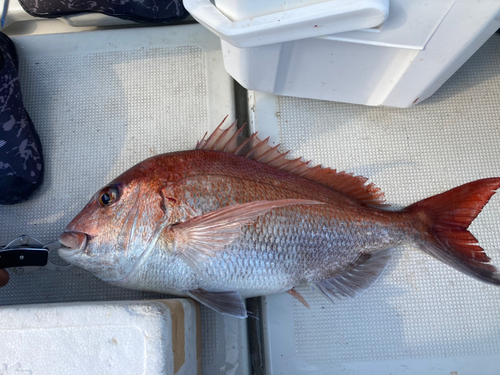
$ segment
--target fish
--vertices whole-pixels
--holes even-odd
[[[203,137],[194,150],[166,153],[146,159],[123,173],[97,192],[59,237],[62,247],[58,252],[65,261],[89,271],[110,284],[126,288],[190,297],[220,313],[238,318],[247,318],[245,298],[288,292],[307,306],[307,301],[293,288],[302,284],[309,284],[331,301],[359,295],[375,283],[387,266],[395,247],[410,244],[459,271],[489,284],[500,285],[500,273],[467,228],[500,186],[500,178],[494,177],[474,181],[412,204],[400,210],[389,209],[382,191],[362,176],[310,164],[300,158],[290,159],[267,139],[261,140],[256,133],[246,138],[234,123],[222,130],[223,121],[211,135]]]

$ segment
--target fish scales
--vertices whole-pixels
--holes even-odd
[[[229,205],[259,200],[298,199],[308,198],[337,204],[305,207],[294,206],[276,209],[258,218],[253,225],[242,228],[242,236],[213,258],[208,261],[204,269],[211,281],[210,286],[181,262],[177,253],[167,257],[151,258],[144,268],[148,271],[137,275],[132,283],[137,284],[139,289],[157,291],[158,280],[152,281],[152,276],[164,281],[164,292],[170,292],[186,286],[190,289],[207,288],[214,291],[241,290],[243,295],[252,296],[280,292],[292,285],[332,277],[355,261],[361,253],[368,253],[402,243],[409,234],[401,231],[398,220],[391,218],[400,214],[389,211],[378,211],[368,208],[359,207],[337,193],[313,182],[270,168],[263,173],[251,160],[243,159],[239,166],[234,164],[235,156],[209,151],[196,151],[189,154],[181,153],[162,161],[162,167],[167,171],[175,166],[177,172],[186,169],[190,173],[177,181],[171,181],[170,197],[180,202],[187,202],[197,212],[201,214]],[[168,241],[157,247],[168,253]],[[182,277],[173,278],[168,276],[181,273]],[[241,267],[246,262],[250,267]]]
[[[394,213],[386,211],[383,215],[376,211],[368,209],[358,209],[354,212],[328,205],[306,207],[295,206],[277,209],[258,218],[253,225],[242,228],[243,234],[224,251],[209,262],[206,267],[208,273],[216,281],[216,291],[239,289],[252,278],[252,287],[258,288],[257,295],[266,288],[269,292],[269,285],[281,285],[273,291],[282,289],[288,285],[331,277],[351,263],[363,252],[368,253],[399,244],[409,235],[396,226],[390,218]],[[203,176],[195,177],[196,183],[191,181],[176,186],[185,193],[184,197],[196,197],[193,202],[195,209],[203,213],[217,210],[223,206],[213,194],[207,195],[205,191],[222,192],[226,186],[229,193],[224,194],[224,205],[261,200],[295,199],[314,198],[312,194],[297,193],[299,186],[287,190],[259,182],[224,176],[212,176],[210,171],[204,170]],[[240,265],[248,259],[253,259],[253,268],[244,268],[246,272],[242,274]],[[253,278],[253,274],[259,274],[259,279]]]
[[[380,275],[390,258],[390,249],[405,243],[411,244],[464,273],[491,284],[500,285],[498,272],[467,228],[500,185],[500,177],[478,180],[416,203],[400,211],[385,210],[382,206],[382,193],[364,178],[308,165],[300,160],[290,160],[254,135],[249,139],[242,139],[234,124],[224,132],[219,128],[207,139],[202,140],[195,150],[160,155],[146,160],[122,174],[98,192],[68,226],[60,238],[65,247],[58,252],[66,261],[80,266],[112,284],[134,289],[189,296],[224,314],[247,317],[243,298],[288,291],[298,284],[310,283],[331,300],[339,296],[354,296],[372,285]],[[292,295],[307,304],[294,290]]]

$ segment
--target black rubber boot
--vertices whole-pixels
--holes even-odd
[[[18,60],[16,50],[12,40],[0,32],[0,204],[5,205],[18,203],[27,199],[42,183],[44,170],[41,144],[32,122],[24,107],[18,75]]]
[[[183,5],[181,0],[74,0],[19,0],[21,5],[27,13],[33,16],[38,17],[52,18],[87,12],[94,12],[142,23],[170,23],[182,20],[189,15]]]

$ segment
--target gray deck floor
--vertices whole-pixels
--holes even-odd
[[[192,148],[199,138],[233,108],[229,80],[224,83],[223,105],[218,108],[206,96],[221,90],[209,76],[217,64],[222,69],[222,60],[207,68],[208,56],[219,47],[216,39],[212,44],[181,43],[167,47],[69,54],[48,51],[42,55],[21,54],[21,80],[27,108],[40,134],[45,152],[47,175],[43,187],[30,201],[13,207],[0,206],[0,243],[4,244],[22,234],[29,234],[45,242],[52,241],[95,191],[115,175],[148,156],[162,152]],[[352,373],[379,373],[388,368],[428,374],[470,373],[470,364],[481,366],[484,374],[492,373],[491,360],[500,354],[500,290],[466,277],[414,249],[405,247],[396,250],[394,259],[377,285],[358,299],[342,301],[334,305],[305,287],[298,288],[311,305],[309,311],[286,294],[264,298],[264,325],[268,373],[300,374],[304,373],[327,374],[349,369]],[[485,177],[500,176],[498,156],[500,149],[500,35],[494,35],[433,97],[411,109],[376,108],[284,97],[268,97],[277,111],[269,116],[269,129],[260,121],[258,131],[278,134],[283,148],[316,163],[368,177],[386,193],[387,201],[398,208],[466,182]],[[108,286],[84,271],[75,269],[67,273],[54,273],[42,270],[23,276],[13,275],[11,284],[0,290],[0,304],[13,304],[154,298],[152,294],[129,291]],[[204,308],[204,373],[248,374],[244,325],[234,323],[231,330],[219,329],[220,317]],[[472,225],[472,230],[492,258],[500,265],[500,195],[494,198]],[[147,78],[152,70],[160,79]]]
[[[163,28],[141,28],[65,34],[22,36],[14,37],[20,57],[20,80],[26,107],[40,136],[43,147],[46,171],[44,183],[29,201],[13,206],[0,206],[0,244],[4,245],[22,234],[30,235],[45,243],[54,241],[95,192],[125,170],[144,159],[160,153],[192,149],[207,131],[212,131],[227,114],[234,118],[233,90],[232,81],[223,68],[219,39],[200,25],[189,25]],[[82,269],[75,268],[61,273],[43,270],[20,276],[11,273],[11,282],[0,290],[0,305],[89,301],[138,300],[164,297],[157,294],[128,290],[108,285]],[[234,368],[234,374],[248,374],[246,343],[246,322],[222,316],[202,306],[203,370],[205,374],[218,373],[223,365],[228,371]]]
[[[332,304],[318,292],[313,293],[307,285],[297,289],[311,305],[310,311],[288,295],[269,296],[264,299],[266,343],[269,373],[301,374],[305,373],[326,374],[346,372],[364,374],[398,373],[406,368],[406,373],[427,374],[473,373],[496,374],[500,347],[500,288],[482,283],[459,273],[411,246],[398,248],[385,273],[374,287],[352,301],[348,299]],[[265,107],[275,106],[275,113],[268,113],[268,129],[262,115],[257,122],[258,133],[279,135],[282,150],[292,150],[291,157],[303,157],[312,162],[367,177],[385,192],[387,202],[397,209],[467,182],[482,178],[500,176],[500,35],[495,34],[437,93],[426,101],[410,109],[379,108],[286,97],[267,97]],[[496,264],[500,266],[500,194],[496,194],[469,228]]]

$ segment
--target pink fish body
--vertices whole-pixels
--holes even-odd
[[[59,239],[66,247],[59,251],[61,257],[110,283],[127,288],[189,296],[224,314],[246,318],[244,298],[288,291],[300,299],[293,286],[310,283],[332,300],[340,296],[354,296],[374,283],[390,259],[391,249],[401,244],[411,243],[453,267],[483,281],[500,285],[500,276],[467,227],[500,186],[500,177],[478,180],[416,203],[400,211],[385,211],[382,193],[365,179],[318,166],[313,168],[299,159],[290,160],[254,135],[248,139],[242,137],[234,124],[225,130],[217,129],[209,138],[200,142],[196,150],[159,155],[143,161],[118,177],[97,193],[67,227]]]

